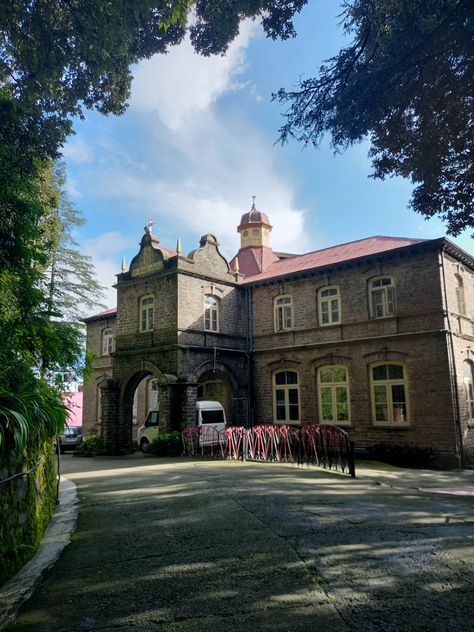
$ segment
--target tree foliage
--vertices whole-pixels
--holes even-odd
[[[83,225],[85,220],[70,201],[65,191],[66,177],[63,162],[48,166],[44,173],[45,178],[49,181],[49,185],[56,194],[55,204],[42,218],[40,224],[41,239],[48,249],[47,265],[42,275],[42,284],[50,304],[51,316],[76,322],[89,310],[106,307],[100,302],[104,295],[103,288],[96,279],[94,266],[90,257],[81,253],[74,235],[74,230]]]
[[[130,66],[157,53],[166,53],[169,47],[181,42],[186,31],[186,21],[192,8],[193,13],[189,28],[191,40],[196,50],[203,54],[223,53],[237,33],[242,19],[261,17],[264,30],[270,37],[288,37],[294,34],[291,18],[308,0],[280,0],[273,2],[258,0],[219,1],[189,0],[115,0],[111,3],[100,0],[11,0],[2,6],[0,14],[0,86],[8,86],[30,136],[43,157],[56,157],[60,146],[72,129],[71,116],[83,116],[83,110],[94,108],[105,114],[121,114],[129,96],[132,76]]]
[[[284,125],[280,131],[282,142],[292,137],[306,143],[319,144],[324,134],[329,133],[334,147],[339,150],[369,137],[371,145],[370,153],[376,178],[398,175],[410,178],[415,185],[411,201],[412,208],[428,218],[439,214],[447,223],[448,232],[456,236],[466,227],[474,228],[474,0],[351,0],[344,5],[343,22],[346,33],[353,37],[351,44],[321,66],[318,77],[302,80],[295,91],[280,90],[275,96],[282,103],[289,104]]]

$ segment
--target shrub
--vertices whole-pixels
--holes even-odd
[[[159,433],[152,441],[148,450],[148,454],[153,454],[157,456],[180,456],[183,452],[181,433],[177,432],[170,432],[168,433]]]
[[[382,461],[396,466],[407,467],[434,467],[434,456],[432,448],[413,446],[406,444],[388,444],[380,443],[370,447],[367,451],[369,458]]]
[[[22,471],[32,470],[30,474],[12,479],[0,487],[0,585],[16,573],[34,554],[42,539],[51,517],[56,507],[56,487],[57,483],[55,455],[51,440],[47,440],[43,444],[36,447],[30,446],[27,454],[20,460],[13,451],[0,467],[0,478],[4,479]]]
[[[474,447],[469,447],[464,449],[463,458],[464,466],[467,467],[473,467],[474,465]]]
[[[74,455],[86,457],[90,457],[104,454],[110,451],[108,444],[97,434],[94,434],[84,439],[82,443],[78,446],[74,452]]]

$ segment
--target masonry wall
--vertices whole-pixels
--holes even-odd
[[[102,343],[102,337],[105,329],[112,328],[115,333],[116,325],[116,317],[112,317],[98,320],[87,323],[86,349],[94,354],[92,379],[84,384],[83,409],[83,417],[82,422],[83,432],[83,436],[88,436],[94,433],[100,433],[100,425],[99,421],[100,417],[99,408],[100,401],[99,388],[101,381],[112,375],[112,357],[108,354],[103,354]]]
[[[277,370],[285,368],[296,370],[299,376],[301,423],[317,423],[321,420],[317,391],[317,371],[320,366],[340,364],[348,369],[350,401],[350,433],[359,448],[381,443],[431,447],[447,462],[454,462],[457,444],[453,395],[451,386],[448,342],[443,309],[443,299],[439,259],[436,251],[382,259],[372,264],[368,263],[285,283],[275,283],[253,288],[253,348],[254,418],[257,423],[274,421],[272,374]],[[407,379],[409,423],[389,427],[373,423],[370,380],[370,366],[376,362],[402,363],[406,370]],[[392,276],[396,296],[394,316],[376,319],[371,317],[369,308],[368,283],[374,276]],[[318,290],[327,285],[339,286],[341,310],[341,324],[325,326],[319,323],[317,302]],[[294,310],[294,330],[276,333],[274,322],[274,299],[283,294],[292,295]]]
[[[450,255],[444,255],[444,272],[446,287],[447,317],[447,326],[452,330],[452,362],[454,366],[455,378],[455,387],[457,391],[457,399],[456,403],[459,422],[459,431],[466,459],[469,463],[474,461],[474,420],[467,404],[465,381],[465,369],[466,363],[474,374],[474,272]],[[461,280],[464,306],[464,311],[459,299],[459,280]]]

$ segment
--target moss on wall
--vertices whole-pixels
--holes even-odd
[[[0,479],[6,478],[20,471],[29,470],[41,459],[37,468],[27,476],[16,478],[0,486],[0,585],[16,573],[36,552],[56,506],[56,467],[55,454],[52,442],[48,441],[35,451],[30,449],[23,462],[12,459],[0,469]]]

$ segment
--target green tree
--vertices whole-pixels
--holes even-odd
[[[192,7],[194,15],[189,27],[191,39],[197,51],[204,54],[222,53],[237,34],[241,19],[261,17],[264,30],[270,37],[288,37],[293,35],[292,17],[308,0],[281,0],[274,2],[263,0],[216,1],[168,0],[115,0],[111,3],[100,0],[11,0],[3,5],[0,14],[0,86],[8,86],[18,110],[22,110],[24,124],[39,155],[56,158],[61,144],[72,129],[72,116],[82,116],[84,109],[95,108],[106,115],[123,113],[129,93],[132,76],[130,66],[157,53],[164,53],[182,40],[186,31],[186,19]]]
[[[91,258],[81,253],[74,235],[74,230],[84,224],[84,219],[70,201],[65,190],[66,179],[64,163],[56,163],[47,170],[45,175],[50,181],[50,185],[56,193],[56,204],[41,220],[41,236],[48,248],[48,260],[43,275],[42,283],[49,302],[52,315],[71,322],[77,322],[86,312],[96,308],[106,308],[100,301],[104,296],[104,289],[96,279],[95,271]]]
[[[297,89],[292,91],[280,90],[274,98],[287,105],[286,122],[280,131],[283,143],[291,137],[317,146],[325,134],[330,134],[335,150],[341,150],[368,137],[371,144],[369,155],[373,163],[373,177],[380,178],[397,175],[410,178],[414,185],[411,207],[427,218],[438,215],[447,223],[448,232],[457,236],[465,227],[474,228],[474,0],[351,0],[344,4],[343,23],[346,33],[353,38],[351,44],[321,66],[318,76],[301,81]]]

